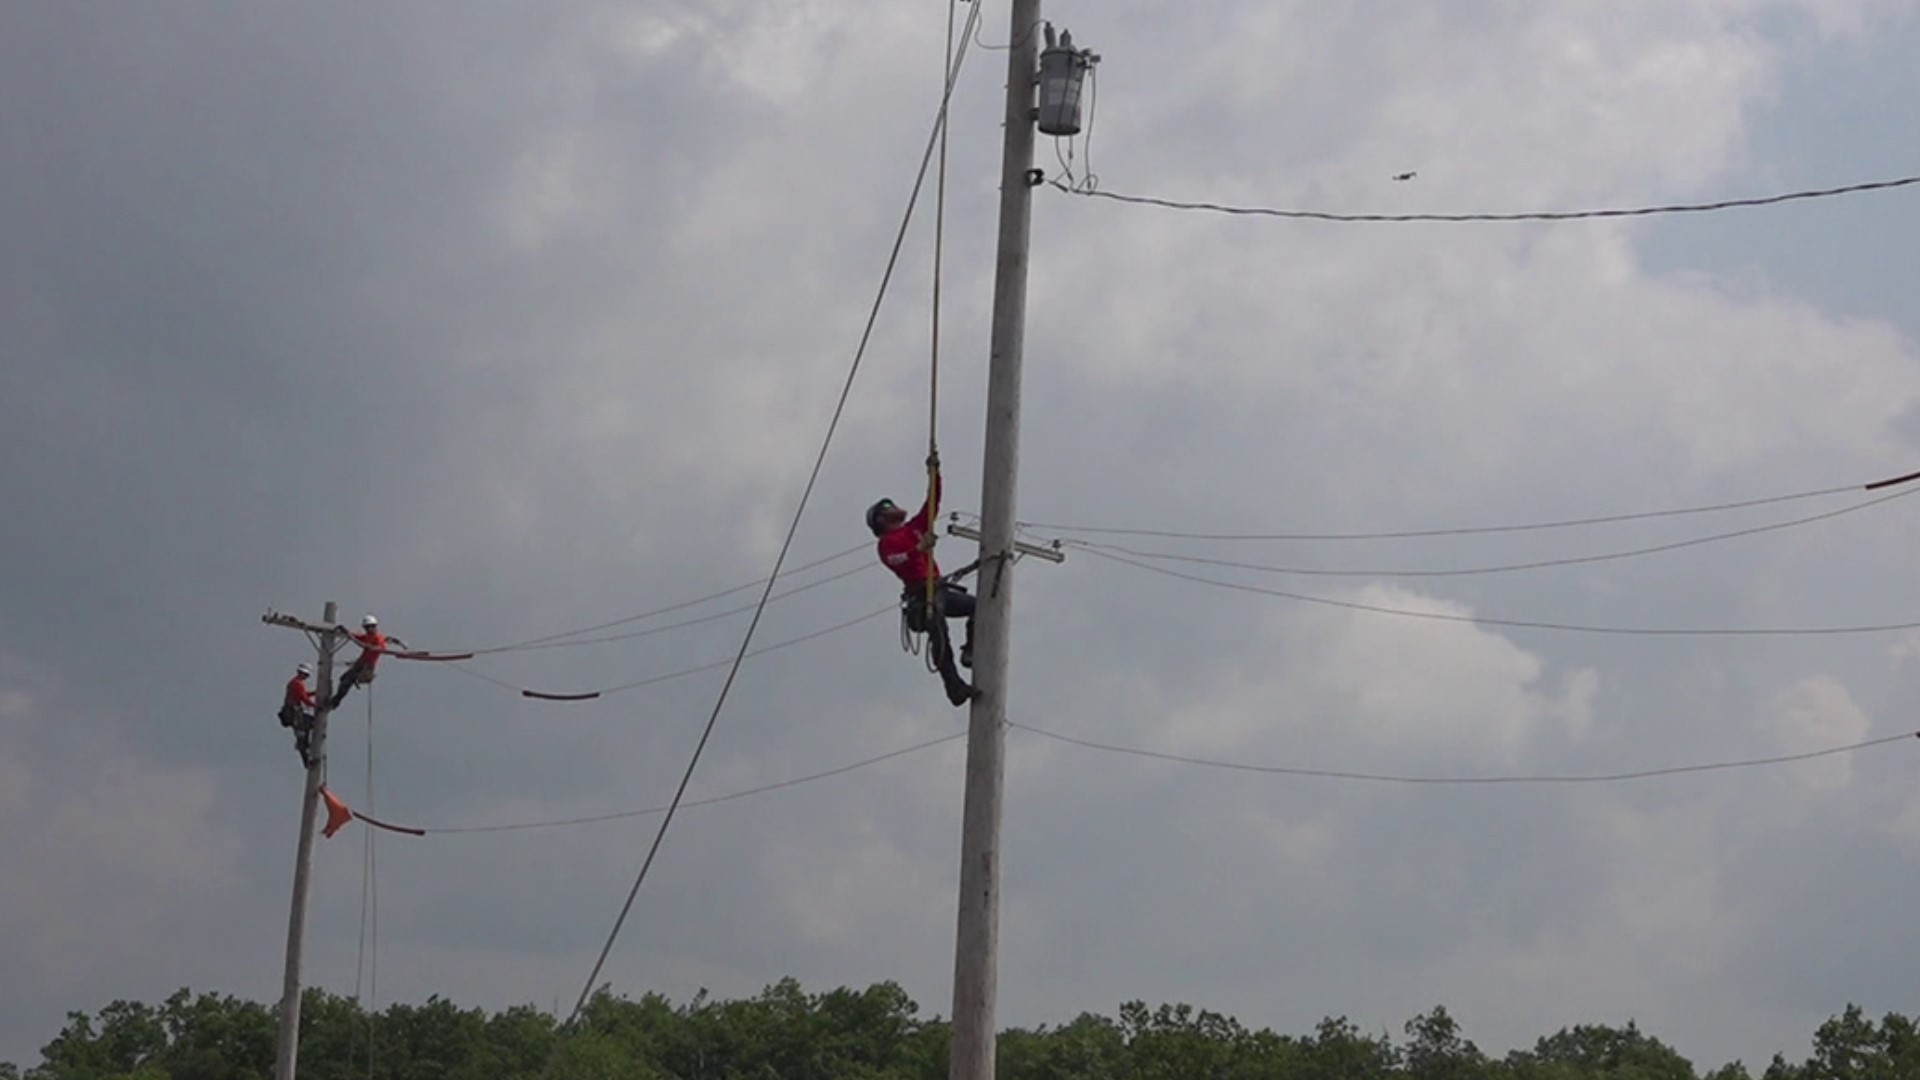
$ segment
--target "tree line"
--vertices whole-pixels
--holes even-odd
[[[704,993],[679,1006],[655,993],[633,1000],[602,991],[592,998],[575,1027],[564,1033],[554,1015],[527,1005],[490,1013],[436,997],[369,1013],[351,999],[314,989],[303,998],[299,1074],[308,1080],[945,1080],[949,1034],[945,1020],[921,1018],[917,1004],[895,983],[810,993],[788,978],[747,999],[711,1002]],[[1344,1018],[1327,1018],[1306,1036],[1250,1030],[1233,1018],[1188,1006],[1129,1002],[1112,1017],[1087,1013],[1064,1025],[1008,1029],[998,1039],[998,1076],[1005,1080],[1908,1080],[1920,1077],[1920,1037],[1912,1020],[1894,1013],[1876,1021],[1852,1005],[1817,1028],[1807,1060],[1792,1064],[1779,1054],[1758,1074],[1739,1061],[1705,1072],[1638,1026],[1574,1025],[1497,1058],[1479,1050],[1442,1006],[1406,1022],[1399,1037],[1366,1032]],[[182,990],[157,1005],[117,1000],[93,1014],[75,1012],[30,1068],[0,1063],[0,1080],[269,1080],[273,1073],[277,1008],[235,997]]]

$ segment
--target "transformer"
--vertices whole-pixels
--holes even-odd
[[[1086,73],[1100,58],[1090,50],[1075,50],[1070,31],[1061,31],[1057,40],[1052,24],[1045,27],[1047,46],[1040,56],[1038,123],[1040,133],[1053,136],[1073,136],[1081,132],[1081,92]]]

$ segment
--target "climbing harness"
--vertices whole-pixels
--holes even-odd
[[[978,570],[981,562],[977,559],[958,569],[927,582],[927,589],[924,595],[916,593],[910,587],[902,590],[899,603],[900,640],[903,651],[913,655],[922,655],[919,636],[929,632],[932,623],[928,616],[942,606],[938,600],[939,591],[949,587],[966,591],[957,583]],[[929,673],[937,673],[938,669],[933,650],[929,647],[923,656]],[[945,617],[943,611],[934,617]]]

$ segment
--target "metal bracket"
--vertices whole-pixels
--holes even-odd
[[[1016,540],[1012,544],[1014,551],[1022,554],[1029,555],[1055,563],[1064,563],[1066,556],[1060,541],[1056,540],[1049,545],[1042,545]],[[981,533],[973,527],[964,525],[950,519],[947,530],[949,534],[978,542],[981,538]]]

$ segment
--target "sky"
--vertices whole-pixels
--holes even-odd
[[[1493,1054],[1578,1023],[1639,1023],[1705,1068],[1805,1056],[1814,1027],[1846,1006],[1913,1013],[1920,946],[1896,933],[1920,870],[1919,748],[1896,742],[1807,762],[1607,784],[1403,785],[1235,771],[1097,751],[1027,731],[1219,761],[1435,778],[1602,774],[1797,754],[1919,730],[1920,633],[1672,634],[1591,630],[1847,629],[1920,620],[1902,539],[1920,507],[1843,490],[1920,468],[1920,363],[1912,189],[1706,215],[1565,223],[1366,225],[1224,217],[1127,205],[1036,191],[1017,506],[1032,535],[1317,573],[1277,573],[1127,556],[1150,567],[1389,612],[1221,588],[1117,562],[1088,547],[1015,571],[999,1022],[1058,1023],[1131,1000],[1188,1002],[1290,1033],[1337,1015],[1382,1033],[1441,1003]],[[611,621],[748,583],[772,568],[852,359],[938,103],[944,12],[871,0],[87,5],[20,0],[0,7],[0,615],[0,1059],[30,1064],[70,1012],[192,987],[272,1001],[279,991],[302,774],[272,711],[307,642],[261,613],[364,615],[424,649],[491,647]],[[1912,0],[1466,0],[1441,6],[1365,0],[1059,1],[1046,15],[1103,56],[1089,139],[1041,143],[1040,164],[1127,194],[1344,213],[1553,210],[1754,196],[1911,174]],[[949,1011],[963,748],[951,741],[838,776],[678,816],[602,976],[620,994],[745,996],[788,974],[815,988],[897,979],[931,1016]],[[433,830],[637,811],[670,799],[725,675],[703,670],[576,705],[530,701],[489,681],[562,692],[627,684],[729,658],[747,627],[741,614],[639,637],[436,665],[391,663],[334,718],[330,783],[361,808]],[[924,202],[791,554],[810,590],[769,605],[757,646],[880,615],[745,663],[689,790],[705,798],[824,771],[961,732],[964,720],[900,643],[859,516],[875,497],[915,500],[927,441],[933,222]],[[640,816],[573,828],[380,839],[377,949],[362,962],[363,831],[319,844],[306,957],[311,984],[372,999],[566,1007],[579,993],[659,820]],[[1005,51],[969,51],[952,111],[937,429],[952,509],[978,509]],[[1561,529],[1388,540],[1223,543],[1092,531],[1337,534],[1460,529],[1698,507],[1818,492],[1761,507]],[[1491,574],[1418,574],[1630,552],[1846,510],[1831,518],[1634,557]],[[981,44],[1008,42],[1008,4],[983,0]],[[621,629],[730,610],[749,592]]]

